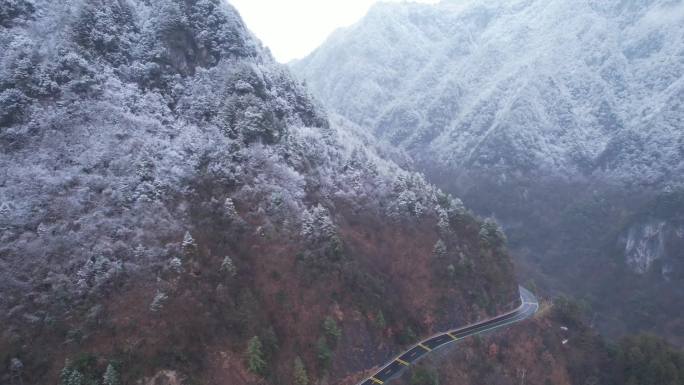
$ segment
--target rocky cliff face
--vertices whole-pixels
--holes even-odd
[[[618,248],[622,249],[628,266],[635,272],[641,274],[655,274],[668,281],[681,279],[682,267],[682,248],[684,237],[684,229],[679,209],[680,201],[679,194],[671,193],[665,193],[650,207],[646,207],[635,217],[628,221],[629,225],[623,230],[618,243]]]
[[[665,231],[664,233],[666,223],[662,221],[650,222],[637,225],[632,225],[629,229],[625,241],[625,255],[627,263],[635,272],[642,274],[649,271],[654,261],[662,259],[664,255]]]
[[[291,66],[328,107],[356,122],[372,127],[374,134],[408,151],[431,182],[463,198],[476,212],[497,217],[503,223],[525,279],[533,279],[551,292],[565,292],[589,299],[606,319],[607,333],[617,331],[613,317],[621,320],[641,308],[647,297],[670,298],[670,304],[662,300],[649,314],[668,314],[680,320],[681,315],[668,313],[674,303],[682,301],[681,266],[667,261],[680,261],[680,249],[667,246],[679,222],[653,213],[665,195],[682,190],[684,70],[683,32],[684,8],[680,2],[661,0],[629,1],[444,1],[437,5],[415,4],[379,4],[358,24],[337,32],[312,54]],[[656,326],[644,318],[624,328],[631,330],[646,328],[658,332],[669,328]],[[658,236],[644,229],[651,220],[668,222]],[[623,284],[612,284],[616,276],[624,278]],[[667,332],[671,339],[681,333]]]
[[[422,175],[402,169],[388,158],[402,158],[396,151],[378,146],[352,124],[330,119],[286,69],[275,63],[246,28],[235,10],[221,0],[187,0],[50,1],[0,0],[0,291],[0,383],[80,385],[122,379],[124,383],[235,383],[248,384],[293,383],[295,375],[332,383],[356,375],[420,336],[452,323],[458,324],[496,313],[517,303],[517,287],[500,228],[493,222],[476,219],[459,201],[427,183]]]

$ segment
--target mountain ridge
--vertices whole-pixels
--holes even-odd
[[[332,37],[316,51],[293,67],[328,106],[355,122],[372,127],[379,135],[405,147],[419,147],[440,154],[433,160],[450,167],[500,166],[509,171],[536,169],[581,176],[596,173],[603,178],[614,178],[623,183],[636,176],[646,184],[661,183],[676,176],[681,167],[681,137],[674,128],[680,123],[681,63],[677,40],[677,21],[684,17],[684,8],[670,1],[647,1],[631,7],[620,3],[508,1],[497,5],[478,2],[460,5],[454,10],[448,1],[438,5],[406,4],[389,4],[373,8],[364,20]],[[653,157],[656,150],[672,166],[665,169],[646,166],[646,157]],[[621,148],[637,139],[649,146],[631,155]],[[509,144],[494,142],[487,133],[494,129],[508,138]],[[663,23],[654,26],[653,19],[664,13],[668,14]],[[646,122],[651,133],[645,136],[639,130]],[[338,66],[348,68],[348,72],[324,70]],[[672,138],[671,143],[659,142],[656,138]],[[422,112],[411,106],[424,105]],[[434,90],[432,99],[425,90]]]
[[[501,230],[495,222],[474,217],[459,200],[430,185],[421,174],[401,168],[389,158],[403,159],[401,152],[382,146],[342,119],[330,118],[285,67],[278,65],[245,28],[236,10],[221,0],[141,0],[52,2],[45,0],[0,0],[0,133],[0,310],[0,383],[86,385],[111,381],[148,384],[241,383],[293,383],[295,375],[325,381],[356,377],[387,354],[446,323],[467,322],[512,306],[518,301],[517,286]]]
[[[681,344],[680,315],[670,310],[682,299],[682,236],[680,215],[684,151],[683,120],[684,70],[683,32],[684,8],[678,1],[558,1],[513,0],[498,2],[485,1],[385,4],[373,8],[363,20],[333,36],[309,56],[291,67],[326,106],[408,153],[414,160],[412,166],[441,188],[462,198],[476,213],[497,218],[505,228],[523,282],[534,280],[544,292],[554,295],[565,293],[587,300],[597,311],[597,324],[613,337],[642,329],[665,335],[674,343]],[[646,308],[645,313],[660,315],[654,325],[645,314],[638,321],[627,316]]]

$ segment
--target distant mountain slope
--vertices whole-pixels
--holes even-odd
[[[379,3],[357,24],[338,31],[308,57],[291,66],[327,107],[407,151],[431,182],[462,198],[469,207],[482,214],[493,215],[503,223],[522,275],[552,293],[566,292],[585,299],[594,306],[596,323],[607,333],[617,334],[644,329],[663,334],[681,345],[683,319],[677,307],[684,299],[684,230],[681,213],[684,206],[684,4],[680,1],[658,0],[626,1],[558,0],[444,1],[436,5],[405,3]]]
[[[0,383],[85,385],[123,383],[162,384],[230,383],[235,384],[293,383],[295,375],[321,381],[357,376],[371,364],[435,329],[496,314],[519,301],[512,265],[505,248],[505,238],[494,221],[475,219],[458,200],[437,190],[419,174],[403,170],[388,158],[402,159],[400,152],[384,149],[343,119],[329,119],[287,69],[277,64],[245,28],[237,12],[222,0],[91,0],[55,1],[0,0],[0,359]]]
[[[378,135],[413,150],[415,156],[458,168],[467,167],[499,168],[511,172],[523,170],[566,175],[598,175],[628,182],[663,183],[681,179],[684,142],[682,130],[684,110],[684,5],[678,1],[658,0],[636,1],[559,1],[510,0],[504,1],[442,1],[439,5],[403,4],[378,4],[360,23],[337,32],[312,54],[292,66],[329,107],[356,122],[374,128]]]

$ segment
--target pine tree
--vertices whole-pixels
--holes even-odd
[[[149,157],[145,157],[137,166],[136,173],[141,181],[152,181],[155,179],[154,175],[155,169],[155,165],[153,161]]]
[[[311,240],[315,237],[315,229],[314,220],[313,216],[309,210],[303,212],[302,223],[301,235],[305,238]]]
[[[225,202],[224,203],[224,210],[226,215],[230,220],[234,220],[239,218],[239,215],[235,207],[233,200],[230,198],[226,198]]]
[[[337,229],[332,220],[327,209],[319,204],[303,214],[301,234],[311,242],[326,242],[333,241],[336,237],[337,233]]]
[[[60,373],[60,384],[62,385],[66,384],[70,375],[72,370],[71,367],[71,362],[68,358],[67,360],[66,358],[64,366]]]
[[[24,365],[17,357],[11,359],[10,364],[10,375],[11,383],[13,384],[17,383],[21,385],[23,382],[22,377],[22,373]]]
[[[336,321],[331,317],[329,316],[325,318],[323,324],[323,328],[325,333],[333,342],[335,345],[341,336],[342,332],[338,326]]]
[[[450,227],[449,216],[446,210],[439,208],[438,211],[439,218],[438,223],[438,228],[440,232],[440,234],[449,234],[450,230],[451,230]]]
[[[397,205],[399,210],[399,214],[411,214],[415,213],[415,206],[417,202],[417,198],[414,192],[409,190],[403,190],[398,196],[396,200]]]
[[[24,365],[23,364],[18,358],[12,358],[10,362],[10,370],[13,372],[21,372],[21,369],[22,371]]]
[[[192,260],[196,256],[197,252],[197,244],[192,236],[189,231],[186,231],[182,243],[182,248],[184,256],[190,260]]]
[[[121,383],[119,374],[115,367],[110,363],[109,363],[104,374],[103,379],[103,385],[120,385]]]
[[[237,269],[234,264],[232,260],[229,256],[226,256],[222,262],[221,266],[220,271],[225,272],[230,278],[235,277],[237,273]]]
[[[498,224],[495,220],[491,218],[487,218],[481,225],[479,235],[482,241],[493,246],[500,246],[506,243],[506,237]]]
[[[382,310],[379,309],[376,315],[375,319],[375,323],[379,329],[385,329],[386,325],[386,320],[382,311]]]
[[[449,264],[447,267],[447,271],[450,277],[453,278],[455,277],[456,273],[456,268],[453,264]]]
[[[157,312],[161,310],[163,306],[163,305],[168,298],[166,294],[159,290],[158,289],[153,300],[149,307],[152,312]]]
[[[485,226],[481,226],[479,233],[479,235],[480,239],[483,243],[488,244],[490,240],[490,235],[488,230]]]
[[[262,375],[266,369],[266,365],[262,348],[262,344],[260,340],[256,335],[248,341],[248,347],[246,352],[248,369],[253,373]]]
[[[197,244],[192,236],[189,231],[186,231],[185,235],[184,236],[182,244],[182,248],[185,250],[193,249],[193,250],[197,248]]]
[[[61,385],[85,385],[85,378],[79,370],[65,367],[62,372],[62,377],[61,375],[62,380]]]
[[[413,210],[413,214],[417,217],[418,217],[422,216],[426,209],[424,205],[420,201],[416,201]]]
[[[448,197],[449,201],[449,206],[448,213],[451,217],[455,219],[459,219],[466,215],[467,213],[466,209],[462,201],[449,195]]]
[[[436,243],[433,248],[433,255],[436,257],[441,258],[446,256],[447,254],[447,248],[445,243],[440,239],[436,242]]]
[[[314,223],[318,228],[320,234],[322,238],[326,239],[330,239],[336,235],[336,229],[329,215],[328,210],[319,204],[315,207],[313,211]]]
[[[37,228],[36,231],[37,234],[42,237],[43,236],[47,234],[47,227],[44,223],[40,223]]]
[[[331,362],[333,357],[333,353],[328,344],[325,337],[321,336],[317,342],[317,356],[319,360],[320,365],[323,369],[327,369]]]
[[[294,361],[294,367],[293,371],[294,385],[309,385],[309,379],[303,362],[300,357],[296,357]]]
[[[182,260],[178,257],[174,257],[169,260],[169,266],[172,271],[179,274],[183,272]]]

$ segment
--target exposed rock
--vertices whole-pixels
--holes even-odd
[[[665,252],[665,229],[666,223],[663,221],[650,221],[645,223],[632,225],[629,229],[626,236],[625,257],[627,263],[633,271],[643,274],[649,271],[654,261],[663,259]]]

